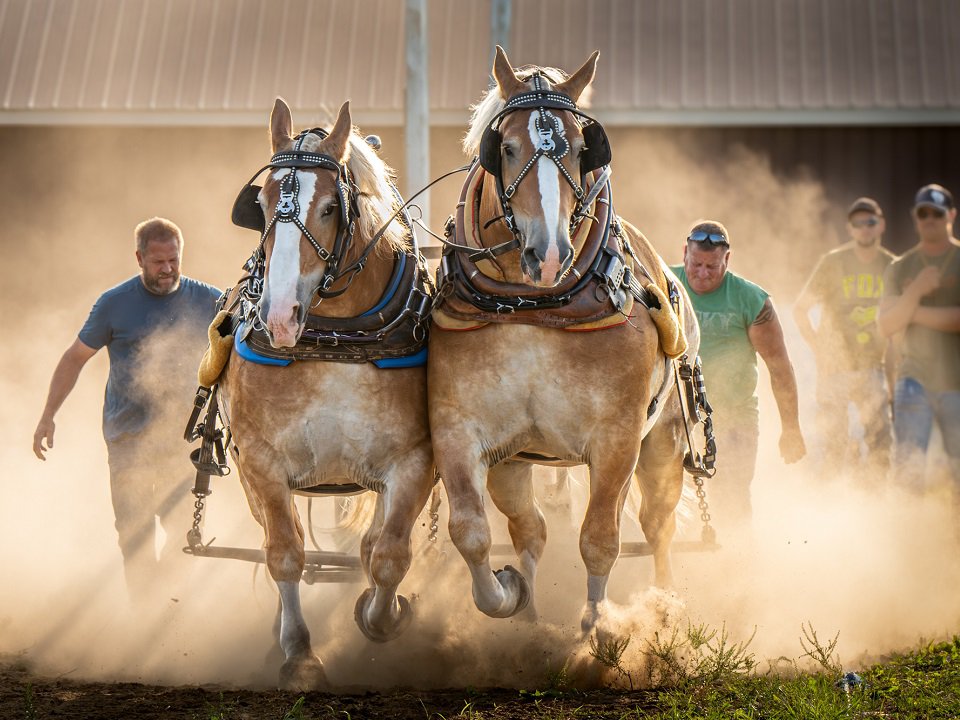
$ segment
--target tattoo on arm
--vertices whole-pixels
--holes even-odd
[[[768,298],[764,304],[761,310],[751,325],[760,325],[775,319],[776,315],[771,302]]]

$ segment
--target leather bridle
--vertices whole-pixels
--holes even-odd
[[[378,232],[364,249],[359,258],[347,267],[341,267],[347,252],[352,245],[359,216],[358,196],[359,190],[352,180],[347,165],[327,154],[305,151],[301,149],[306,136],[312,134],[323,140],[329,135],[324,129],[314,128],[297,134],[293,149],[276,153],[271,157],[270,162],[255,173],[240,192],[234,206],[232,216],[234,224],[261,231],[260,241],[248,263],[251,274],[262,274],[265,263],[264,245],[269,234],[278,223],[291,223],[296,226],[326,264],[324,273],[315,291],[321,299],[339,296],[348,289],[357,273],[362,270],[371,251],[384,232]],[[304,169],[322,169],[334,172],[338,198],[339,218],[337,234],[332,249],[328,250],[319,243],[300,218],[299,192],[300,184],[297,171]],[[280,180],[280,198],[269,221],[263,216],[258,197],[262,187],[252,184],[265,170],[289,168],[290,172]],[[336,281],[349,275],[349,279],[344,287],[334,292],[330,289]]]
[[[544,86],[544,76],[538,71],[528,78],[534,82],[534,90],[513,95],[493,119],[482,135],[479,152],[479,161],[483,168],[495,178],[498,197],[503,214],[502,218],[513,236],[512,240],[488,249],[487,254],[495,256],[520,247],[520,236],[510,202],[520,184],[541,157],[547,157],[557,166],[561,175],[574,191],[578,203],[569,221],[573,230],[584,216],[582,209],[587,193],[584,188],[587,173],[609,164],[611,157],[609,143],[601,125],[593,118],[579,110],[575,102],[568,96]],[[504,184],[501,162],[502,137],[499,129],[504,117],[521,109],[534,109],[538,114],[535,123],[539,141],[534,153],[510,184]],[[572,177],[562,161],[569,153],[570,148],[561,119],[552,113],[551,109],[570,112],[580,120],[585,146],[579,160],[580,168],[579,182]]]

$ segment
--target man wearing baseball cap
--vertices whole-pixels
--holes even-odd
[[[884,476],[888,470],[891,433],[888,392],[884,380],[884,357],[890,342],[879,334],[876,321],[885,270],[896,257],[880,245],[886,225],[882,210],[873,198],[860,197],[848,207],[846,229],[849,241],[821,257],[794,305],[794,317],[801,334],[814,352],[817,370],[817,418],[822,448],[823,478],[843,470],[862,471],[867,476],[880,472]],[[860,447],[847,457],[852,442],[847,411],[852,401],[856,409],[859,421],[864,430],[867,463],[860,463]],[[815,329],[808,314],[816,305],[820,307],[820,321]]]
[[[884,293],[881,301],[878,320],[880,330],[885,336],[898,338],[901,357],[894,393],[894,421],[895,443],[892,476],[894,480],[918,491],[925,487],[926,453],[934,422],[939,427],[950,466],[956,500],[960,502],[960,436],[960,251],[960,243],[952,236],[957,210],[952,193],[941,185],[929,184],[917,191],[912,213],[919,238],[917,245],[891,264],[884,278]]]

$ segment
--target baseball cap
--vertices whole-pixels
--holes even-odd
[[[847,214],[848,218],[857,212],[868,212],[881,217],[884,215],[879,205],[874,199],[867,197],[858,197],[850,206]]]
[[[916,194],[914,208],[923,207],[932,207],[945,212],[949,211],[955,207],[953,197],[949,190],[938,184],[929,184],[922,187]]]

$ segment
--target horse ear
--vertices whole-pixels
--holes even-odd
[[[597,49],[590,57],[577,71],[566,80],[556,85],[554,89],[568,96],[576,103],[585,88],[591,83],[594,78],[599,51]]]
[[[270,123],[272,150],[274,154],[283,150],[289,149],[292,142],[292,119],[290,109],[282,98],[277,97],[271,114]]]
[[[522,81],[516,75],[502,47],[497,44],[492,74],[498,85],[500,93],[505,101],[514,95],[524,91],[526,87]]]
[[[349,138],[352,131],[352,118],[350,110],[350,103],[348,99],[340,108],[337,119],[328,137],[322,142],[322,151],[337,159],[342,164],[348,160],[349,150]]]

